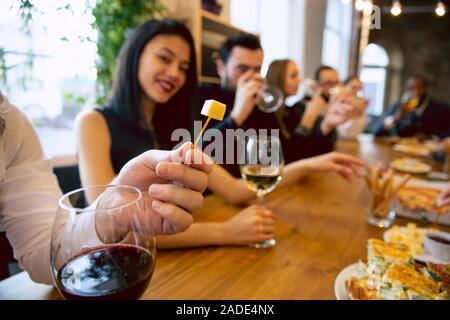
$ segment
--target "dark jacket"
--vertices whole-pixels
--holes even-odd
[[[447,104],[440,103],[430,98],[426,107],[421,114],[415,109],[399,119],[391,130],[384,130],[384,122],[387,117],[396,114],[402,106],[402,103],[397,103],[391,106],[388,111],[375,122],[372,124],[371,129],[372,133],[379,136],[384,135],[396,135],[404,137],[413,136],[419,134],[430,136],[434,135],[443,138],[450,136],[450,108]]]
[[[283,136],[280,131],[279,137],[282,145],[285,163],[289,163],[298,160],[318,155],[332,151],[335,139],[335,135],[331,134],[327,136],[323,135],[320,129],[322,118],[318,119],[314,127],[308,136],[303,136],[294,132],[299,123],[305,109],[304,103],[298,102],[292,107],[286,107],[282,119],[285,126],[290,135],[289,139]],[[235,93],[223,88],[219,85],[213,84],[199,86],[194,98],[192,110],[192,119],[204,122],[207,118],[200,114],[201,109],[205,100],[214,99],[227,105],[227,107],[224,119],[220,122],[213,120],[209,126],[221,131],[225,140],[227,129],[239,129],[229,115],[233,107],[235,98]],[[270,129],[280,129],[280,125],[274,113],[265,113],[255,108],[243,125],[242,130],[251,129],[259,130],[262,129],[268,129],[267,133],[270,134]],[[223,165],[234,177],[240,177],[239,168],[238,164],[225,164]],[[203,140],[204,151],[207,152],[208,141]],[[234,141],[224,141],[224,149],[227,143],[234,143]],[[237,151],[235,147],[235,156]],[[225,157],[225,148],[223,152]]]

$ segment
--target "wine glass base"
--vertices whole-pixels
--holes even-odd
[[[256,248],[269,248],[275,246],[277,243],[278,242],[274,239],[269,239],[271,240],[266,240],[261,242],[255,243],[250,244],[251,247]]]
[[[366,218],[367,223],[370,225],[381,228],[388,228],[393,224],[396,215],[394,211],[390,211],[387,216],[379,216],[367,215]]]

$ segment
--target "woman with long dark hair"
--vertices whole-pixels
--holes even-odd
[[[159,136],[158,133],[170,132],[181,124],[179,120],[183,119],[183,113],[188,113],[188,104],[196,82],[196,62],[193,41],[189,30],[184,26],[172,20],[157,21],[152,19],[135,30],[124,44],[120,52],[112,88],[104,106],[84,114],[77,119],[79,156],[82,181],[83,185],[101,184],[108,183],[111,179],[129,159],[149,149],[168,149],[166,136]],[[164,126],[164,130],[157,130],[160,126]]]
[[[356,139],[357,135],[363,132],[365,128],[367,120],[366,115],[366,109],[368,105],[368,100],[364,96],[363,88],[362,83],[357,75],[352,75],[347,78],[343,83],[344,87],[344,91],[348,94],[353,97],[356,107],[352,117],[347,121],[337,127],[337,131],[340,138],[349,139]]]
[[[170,138],[174,129],[190,127],[189,120],[191,95],[197,82],[195,49],[191,34],[185,26],[173,20],[166,19],[161,21],[151,20],[138,27],[123,45],[118,60],[117,69],[110,95],[103,107],[81,114],[77,117],[76,124],[79,163],[81,179],[83,186],[108,184],[129,159],[150,149],[172,149],[177,142],[172,142]],[[273,236],[274,222],[271,211],[261,206],[250,206],[237,214],[226,222],[218,223],[194,223],[188,231],[176,236],[161,237],[158,241],[158,247],[187,247],[207,245],[234,245],[251,243],[269,239]],[[170,186],[158,190],[151,190],[160,194],[171,193]],[[88,195],[91,199],[97,195]]]

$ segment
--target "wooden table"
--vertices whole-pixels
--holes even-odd
[[[335,299],[334,290],[335,278],[342,269],[366,256],[366,247],[367,239],[372,237],[381,238],[384,230],[370,226],[364,221],[365,210],[369,201],[369,194],[361,178],[349,183],[333,173],[329,173],[309,177],[295,184],[275,191],[267,197],[267,203],[276,213],[277,220],[276,237],[278,244],[272,249],[258,249],[247,247],[217,247],[183,250],[158,251],[156,269],[151,283],[144,295],[143,299]],[[59,299],[58,293],[50,286],[37,285],[31,281],[25,272],[0,282],[0,299]],[[370,164],[386,164],[397,155],[388,144],[363,136],[357,141],[343,141],[338,143],[337,150],[360,156]],[[206,198],[204,206],[195,216],[197,221],[210,221],[225,220],[237,212],[239,208],[228,205],[215,195]],[[396,223],[405,224],[406,220],[398,219]]]

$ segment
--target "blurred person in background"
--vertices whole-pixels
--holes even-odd
[[[408,78],[405,85],[405,90],[401,100],[390,107],[389,110],[371,125],[371,131],[376,135],[380,136],[385,135],[392,136],[409,137],[417,135],[428,136],[426,137],[436,136],[440,138],[445,138],[450,136],[450,108],[448,105],[435,101],[431,96],[429,92],[429,84],[426,78],[421,75],[415,75]]]
[[[304,97],[295,106],[298,111],[301,115],[301,119],[300,123],[295,130],[297,133],[307,137],[311,134],[315,126],[320,125],[320,129],[322,134],[328,137],[328,148],[333,147],[338,135],[336,129],[356,116],[360,113],[361,107],[361,103],[354,96],[349,88],[347,93],[340,89],[342,88],[338,73],[333,67],[322,65],[316,69],[314,80],[308,80],[307,84],[307,91]]]
[[[291,107],[287,107],[284,100],[280,109],[273,113],[273,117],[275,118],[281,133],[281,140],[282,144],[285,149],[285,158],[287,163],[327,153],[332,151],[334,146],[335,138],[334,130],[341,123],[346,122],[350,115],[350,112],[340,112],[345,109],[352,110],[353,106],[349,104],[347,99],[336,99],[330,100],[329,94],[325,100],[322,94],[322,88],[316,88],[315,94],[311,99],[297,101]],[[285,99],[296,94],[301,81],[300,72],[295,62],[288,59],[274,60],[269,66],[266,77],[267,83],[281,89]],[[323,88],[329,91],[337,84],[335,77],[337,74],[334,70],[327,67],[320,71],[318,76],[322,81]]]
[[[368,100],[364,98],[363,86],[361,82],[357,76],[350,76],[343,82],[344,88],[343,86],[344,93],[349,95],[349,99],[353,99],[354,103],[356,107],[353,114],[350,119],[337,127],[338,137],[346,139],[355,139],[357,135],[363,132],[365,128],[367,120],[366,114],[365,114],[368,103]]]
[[[284,156],[286,163],[319,155],[332,151],[334,144],[334,130],[337,125],[347,120],[347,111],[353,107],[347,105],[346,101],[339,100],[335,102],[325,120],[318,116],[314,118],[306,132],[296,133],[295,129],[299,124],[302,117],[301,112],[293,112],[288,108],[282,106],[282,110],[274,114],[262,112],[256,106],[258,99],[258,92],[263,86],[260,73],[263,60],[263,51],[258,37],[245,33],[238,33],[226,39],[219,51],[219,56],[216,62],[217,72],[220,78],[220,84],[203,84],[197,88],[192,107],[192,120],[203,120],[200,113],[204,100],[215,99],[227,105],[225,118],[211,127],[221,131],[225,137],[226,129],[277,129],[281,131],[280,137],[284,152]],[[274,85],[283,91],[285,96],[294,95],[300,82],[300,75],[295,63],[289,60],[280,60],[269,67],[266,79],[268,84]],[[224,168],[235,177],[240,177],[239,165],[235,164],[223,164]],[[322,111],[327,108],[327,103],[323,102],[320,106],[311,109]],[[207,146],[209,142],[204,140],[202,146]]]

